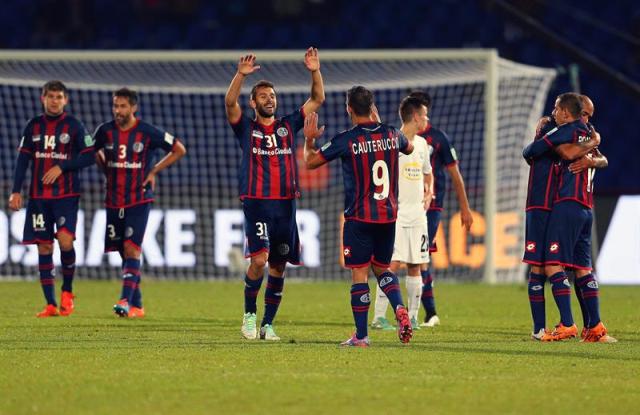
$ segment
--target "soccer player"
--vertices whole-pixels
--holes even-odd
[[[9,207],[17,212],[23,205],[21,190],[29,163],[31,163],[31,182],[24,227],[23,244],[37,244],[40,281],[47,305],[36,317],[69,316],[74,310],[74,298],[72,286],[75,269],[75,254],[74,245],[80,190],[79,170],[94,163],[94,149],[93,140],[79,120],[64,111],[68,101],[68,90],[62,82],[54,80],[46,83],[43,87],[41,97],[44,113],[29,120],[23,131],[14,176],[12,192],[9,198]],[[63,280],[59,311],[55,300],[54,267],[52,257],[54,237],[59,241]]]
[[[557,186],[557,179],[553,169],[560,159],[559,155],[554,151],[547,151],[541,157],[528,159],[530,166],[526,207],[525,247],[523,262],[531,265],[528,283],[528,289],[530,305],[533,321],[533,328],[532,339],[541,340],[546,331],[544,284],[546,280],[543,267],[544,259],[544,249],[539,248],[544,244],[545,234],[548,220]],[[586,152],[591,152],[570,164],[569,169],[576,174],[588,167],[599,168],[607,167],[607,160],[596,148],[590,149],[595,142],[587,141],[582,143],[570,144],[563,144],[558,147],[559,151],[572,148],[581,153],[577,154],[563,154],[567,156],[575,157]],[[555,121],[549,117],[542,117],[538,124],[534,141],[544,137],[557,127]],[[579,97],[583,107],[581,114],[582,121],[587,124],[594,111],[594,106],[589,98],[583,95]],[[576,294],[578,298],[583,316],[584,327],[583,334],[588,326],[588,313],[580,294],[581,290],[576,285]]]
[[[412,328],[408,313],[403,303],[397,276],[389,270],[393,249],[398,198],[398,167],[399,151],[409,155],[413,150],[413,146],[400,131],[393,127],[377,122],[373,113],[374,99],[372,92],[362,86],[354,86],[347,93],[347,111],[354,127],[338,134],[319,149],[315,148],[315,141],[324,132],[324,127],[318,128],[318,116],[314,113],[307,116],[304,128],[305,142],[304,157],[307,168],[314,169],[336,158],[341,158],[345,193],[343,252],[345,265],[352,271],[351,303],[356,329],[352,337],[340,344],[344,346],[369,347],[367,328],[370,293],[368,282],[368,270],[372,268],[380,287],[389,299],[398,323],[398,335],[401,342],[408,343],[412,336]]]
[[[247,339],[256,339],[258,335],[256,324],[256,299],[263,281],[265,267],[268,263],[269,274],[265,294],[265,309],[259,332],[260,339],[277,341],[281,339],[275,332],[273,324],[282,296],[286,263],[298,264],[300,260],[300,247],[296,219],[296,198],[299,197],[296,158],[296,134],[302,127],[305,116],[318,110],[324,101],[324,90],[317,48],[309,47],[305,53],[304,63],[311,76],[311,95],[301,108],[281,118],[276,118],[277,100],[274,85],[264,80],[257,82],[251,89],[249,104],[255,112],[254,120],[244,115],[238,101],[245,78],[261,68],[256,63],[256,56],[251,54],[241,57],[234,77],[231,82],[225,97],[226,115],[242,150],[242,159],[239,174],[239,192],[244,215],[244,227],[246,239],[245,256],[251,259],[245,276],[244,303],[245,311],[241,328],[241,335]]]
[[[555,166],[558,177],[557,189],[548,219],[544,246],[544,272],[551,282],[554,298],[560,312],[560,322],[551,333],[543,333],[541,341],[553,341],[576,337],[577,329],[573,321],[570,305],[570,286],[563,267],[575,269],[577,279],[589,318],[589,325],[583,340],[587,342],[616,342],[614,338],[609,336],[599,317],[598,286],[591,272],[591,242],[593,170],[587,169],[575,175],[568,167],[572,160],[583,155],[568,155],[556,148],[563,158]],[[590,132],[581,119],[583,106],[580,96],[574,93],[566,93],[559,96],[555,104],[553,116],[558,127],[552,130],[540,140],[535,141],[528,146],[523,153],[526,158],[535,157],[543,147],[551,148],[555,145],[570,143],[588,143],[584,147],[597,146],[601,139],[592,127]]]
[[[431,160],[431,165],[433,169],[434,181],[433,192],[434,196],[427,212],[427,217],[430,252],[437,252],[437,246],[435,238],[440,221],[446,194],[446,184],[445,169],[450,175],[460,208],[461,218],[461,224],[468,232],[472,226],[473,218],[467,197],[463,178],[459,169],[457,154],[446,133],[436,128],[429,122],[426,128],[417,134],[427,139],[428,144],[432,147]],[[421,269],[422,280],[423,284],[421,300],[426,313],[422,327],[433,327],[440,324],[440,320],[437,315],[433,290],[433,276],[428,264],[422,264]],[[415,91],[409,95],[421,99],[430,113],[432,106],[432,97],[427,92]]]
[[[427,220],[425,212],[431,202],[433,179],[430,157],[430,145],[416,132],[425,130],[428,123],[428,110],[420,99],[413,97],[406,97],[401,102],[399,112],[402,122],[401,131],[413,145],[414,149],[410,155],[399,153],[398,200],[398,210],[395,231],[395,241],[390,269],[393,273],[397,273],[402,263],[407,264],[407,272],[406,285],[409,317],[414,330],[419,328],[417,319],[422,289],[421,271],[420,266],[429,262]],[[395,329],[385,317],[389,300],[378,285],[376,292],[376,299],[374,309],[374,317],[370,327],[380,329]]]
[[[98,163],[104,170],[106,177],[106,194],[105,203],[107,214],[105,238],[105,252],[115,251],[119,252],[123,261],[122,270],[122,289],[119,301],[113,307],[115,314],[121,317],[140,318],[145,316],[140,287],[140,266],[141,248],[149,214],[154,198],[154,193],[157,174],[177,161],[187,153],[183,144],[171,134],[137,118],[135,114],[138,109],[138,93],[125,87],[114,91],[112,109],[114,119],[100,125],[94,135]],[[162,159],[154,163],[157,148],[167,153]]]

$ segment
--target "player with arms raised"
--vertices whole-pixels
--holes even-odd
[[[139,318],[144,316],[140,286],[140,266],[141,248],[149,214],[152,205],[157,174],[177,161],[187,153],[184,145],[170,133],[161,130],[135,117],[138,107],[138,93],[127,88],[120,88],[113,93],[113,104],[112,108],[114,119],[99,126],[94,135],[96,146],[98,164],[103,167],[106,177],[106,194],[105,203],[107,214],[105,241],[105,252],[118,251],[123,259],[122,281],[122,290],[120,298],[113,308],[115,314],[121,317]],[[167,153],[162,159],[154,163],[156,149],[160,149]]]
[[[314,169],[336,158],[340,158],[342,163],[345,197],[343,244],[343,254],[346,267],[350,268],[352,277],[351,303],[356,329],[352,337],[340,344],[344,346],[369,347],[367,327],[370,292],[368,282],[368,271],[372,269],[382,290],[390,301],[398,323],[398,335],[402,343],[408,343],[412,336],[412,328],[408,313],[403,303],[397,276],[389,270],[393,250],[398,200],[398,166],[399,152],[410,154],[414,147],[398,129],[378,122],[374,112],[374,100],[372,92],[362,86],[354,86],[347,93],[347,111],[354,127],[335,136],[319,150],[315,148],[315,141],[324,132],[324,127],[318,128],[318,117],[315,113],[308,116],[304,125],[305,142],[304,157],[307,168]]]
[[[24,228],[23,244],[38,244],[40,281],[47,304],[43,311],[37,314],[38,317],[67,316],[73,312],[74,306],[72,289],[75,267],[75,254],[74,245],[80,190],[79,170],[94,163],[94,151],[93,140],[84,127],[76,118],[64,111],[65,107],[68,102],[68,92],[66,87],[61,81],[49,81],[43,86],[41,98],[45,113],[30,119],[23,132],[16,165],[12,190],[9,200],[9,208],[18,211],[23,205],[21,190],[29,163],[31,163],[31,183]],[[54,237],[59,241],[63,280],[60,307],[58,311],[55,295],[53,253],[53,241]]]
[[[317,48],[310,47],[305,53],[304,63],[311,76],[311,95],[301,108],[282,118],[276,118],[277,100],[273,83],[263,80],[256,83],[251,90],[249,104],[255,112],[254,120],[244,115],[238,101],[245,78],[260,69],[255,55],[247,55],[240,58],[236,74],[232,80],[225,97],[226,115],[242,150],[242,157],[239,175],[239,192],[244,215],[244,226],[246,238],[245,255],[251,259],[244,280],[245,311],[241,331],[242,336],[247,339],[257,339],[256,298],[263,281],[265,267],[268,262],[269,274],[265,296],[265,311],[260,327],[260,340],[280,340],[273,327],[273,321],[281,301],[286,263],[298,264],[300,260],[300,248],[296,218],[296,198],[299,197],[296,158],[296,133],[302,128],[305,116],[318,110],[324,101],[324,90]]]

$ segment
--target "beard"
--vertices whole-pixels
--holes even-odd
[[[275,107],[272,109],[267,109],[265,106],[259,105],[255,107],[257,112],[261,117],[266,118],[273,117],[275,114]]]

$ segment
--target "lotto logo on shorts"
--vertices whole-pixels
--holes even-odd
[[[558,253],[559,251],[559,243],[557,242],[555,242],[551,244],[549,248],[549,252],[554,253]]]
[[[344,247],[343,253],[344,255],[344,257],[351,257],[351,248],[349,247]]]
[[[532,241],[527,241],[526,246],[525,248],[526,252],[535,253],[536,251],[536,243]]]

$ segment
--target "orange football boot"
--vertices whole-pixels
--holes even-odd
[[[595,327],[588,329],[584,339],[580,340],[583,342],[613,343],[617,342],[617,339],[607,334],[607,330],[603,323],[599,322]]]
[[[542,336],[541,341],[546,342],[555,341],[559,341],[571,338],[575,338],[577,336],[578,332],[577,326],[575,324],[571,326],[567,327],[560,322],[551,333],[546,333]]]
[[[73,299],[75,298],[74,294],[68,291],[62,291],[61,296],[60,311],[60,315],[64,316],[68,316],[73,312],[74,308],[74,304]]]
[[[48,304],[43,310],[36,315],[38,318],[51,317],[59,316],[60,315],[57,307],[51,304]]]
[[[142,308],[131,306],[128,313],[128,318],[143,318],[145,317],[145,313],[144,308]]]

